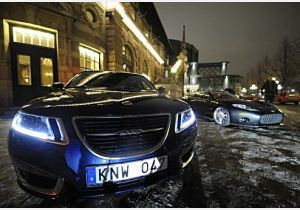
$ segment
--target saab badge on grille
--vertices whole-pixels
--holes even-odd
[[[132,105],[132,102],[130,101],[123,101],[122,104],[125,105]]]
[[[135,135],[141,134],[143,131],[140,129],[134,129],[130,130],[123,130],[118,133],[120,136]]]
[[[275,110],[271,110],[272,113],[275,113]]]

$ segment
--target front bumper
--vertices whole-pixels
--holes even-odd
[[[230,118],[231,124],[236,125],[256,126],[261,126],[276,125],[281,123],[283,119],[284,115],[283,113],[276,111],[278,112],[252,112],[250,111],[233,108],[229,110],[230,112]]]
[[[75,134],[69,136],[70,143],[64,146],[52,144],[28,137],[10,130],[8,145],[10,155],[17,174],[17,179],[21,188],[28,192],[39,196],[56,198],[65,192],[71,191],[82,197],[96,197],[105,193],[120,193],[151,185],[167,179],[177,173],[189,163],[193,156],[193,149],[197,134],[197,121],[191,127],[178,134],[169,134],[163,146],[156,151],[150,154],[146,154],[137,158],[123,158],[115,160],[111,160],[103,159],[91,153],[82,143]],[[129,162],[140,160],[153,157],[158,157],[163,155],[168,155],[168,168],[145,177],[140,177],[116,183],[106,183],[98,187],[87,187],[85,169],[89,166],[113,164]]]

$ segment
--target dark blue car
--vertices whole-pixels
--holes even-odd
[[[211,91],[209,92],[199,93],[195,93],[189,96],[183,97],[182,100],[186,101],[192,108],[195,113],[196,117],[199,117],[212,119],[218,124],[222,126],[236,125],[249,126],[262,126],[277,125],[281,123],[284,117],[284,115],[281,111],[271,104],[265,102],[257,101],[258,102],[243,100],[236,96],[226,91]]]
[[[56,198],[70,191],[84,197],[95,197],[107,192],[118,193],[146,186],[166,179],[186,166],[192,159],[194,152],[194,145],[197,134],[197,123],[193,112],[188,104],[182,101],[169,98],[159,91],[144,77],[137,74],[122,72],[109,72],[87,71],[76,75],[67,85],[57,83],[52,86],[53,90],[48,96],[35,99],[21,108],[14,118],[9,134],[8,146],[11,159],[17,174],[17,180],[21,188],[30,193],[41,196]]]

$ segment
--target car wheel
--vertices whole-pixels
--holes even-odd
[[[213,117],[214,117],[214,121],[218,124],[224,126],[228,126],[230,123],[230,115],[228,109],[224,107],[217,107],[214,112]]]
[[[299,102],[294,102],[296,106],[297,104],[298,106]]]

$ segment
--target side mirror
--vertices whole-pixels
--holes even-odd
[[[56,92],[64,90],[64,84],[60,82],[56,82],[52,84],[51,89],[52,91]]]
[[[166,89],[163,87],[158,87],[158,91],[159,95],[166,95],[167,93]]]

